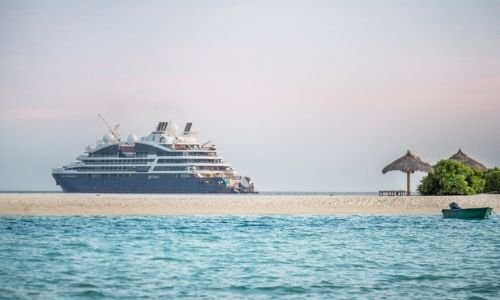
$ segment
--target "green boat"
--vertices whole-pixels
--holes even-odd
[[[491,214],[492,210],[492,208],[488,207],[483,207],[481,208],[469,208],[461,209],[463,208],[455,209],[442,209],[442,213],[444,218],[470,219],[484,219],[488,218]]]

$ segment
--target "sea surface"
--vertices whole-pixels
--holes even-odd
[[[442,219],[439,215],[400,216],[235,216],[205,217],[201,216],[179,217],[0,217],[0,299],[145,299],[150,298],[229,299],[356,299],[500,299],[500,219],[497,215],[487,220],[470,221]]]

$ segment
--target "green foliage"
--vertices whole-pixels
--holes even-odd
[[[474,194],[475,193],[481,193],[485,191],[485,179],[482,178],[482,174],[477,172],[475,172],[475,175],[470,178],[470,186]]]
[[[484,178],[486,182],[485,191],[488,192],[500,192],[500,169],[496,168],[485,171]]]
[[[418,191],[423,195],[469,195],[483,192],[485,185],[485,180],[482,178],[483,174],[474,170],[466,165],[455,160],[441,160],[433,167],[434,172],[423,178],[421,183],[418,187]]]

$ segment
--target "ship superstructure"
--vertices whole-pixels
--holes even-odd
[[[118,125],[113,128],[106,123],[110,131],[93,148],[88,146],[84,155],[77,156],[77,162],[53,170],[52,174],[56,182],[64,192],[97,193],[254,193],[254,184],[250,178],[238,175],[231,165],[225,162],[217,152],[215,146],[208,143],[200,144],[197,140],[197,133],[191,131],[192,123],[187,123],[181,133],[171,122],[159,122],[154,131],[139,140],[135,135],[129,135],[126,141],[122,141],[117,131]]]

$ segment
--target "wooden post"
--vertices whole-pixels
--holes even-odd
[[[411,192],[410,191],[410,172],[407,172],[407,196],[410,196]]]

